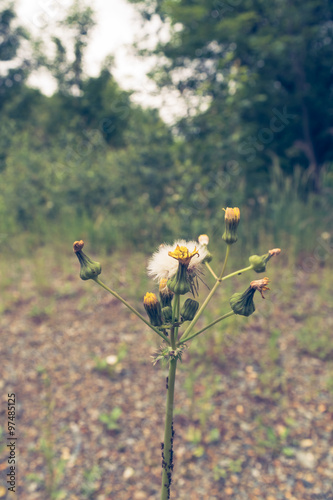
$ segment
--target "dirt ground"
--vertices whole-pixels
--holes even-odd
[[[160,341],[119,303],[93,283],[82,283],[76,275],[57,273],[50,288],[37,289],[27,267],[19,293],[12,290],[13,298],[0,317],[1,340],[0,369],[2,445],[0,466],[1,474],[0,497],[14,499],[16,495],[5,490],[8,465],[7,393],[16,393],[17,498],[28,500],[68,499],[125,500],[155,500],[159,498],[161,475],[161,441],[163,437],[166,369],[150,361]],[[181,500],[233,499],[238,500],[333,500],[333,403],[328,381],[332,362],[303,353],[298,347],[296,334],[301,322],[291,307],[281,307],[277,304],[271,319],[254,315],[234,341],[212,343],[203,356],[188,349],[177,375],[175,405],[175,457],[171,498]],[[305,275],[295,289],[295,299],[305,311],[311,299]],[[196,377],[191,395],[189,369]],[[271,333],[275,328],[281,332],[274,344]],[[41,299],[45,307],[37,309]],[[200,361],[204,367],[198,376]]]

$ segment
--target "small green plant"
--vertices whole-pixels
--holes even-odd
[[[82,280],[92,280],[120,301],[163,340],[163,344],[154,357],[154,364],[162,360],[168,363],[169,369],[166,385],[167,393],[164,436],[162,447],[162,473],[161,500],[168,500],[170,496],[173,468],[173,451],[174,431],[173,422],[175,385],[177,364],[182,358],[183,353],[189,342],[223,320],[235,315],[250,316],[255,310],[253,298],[257,290],[264,299],[264,293],[268,288],[269,279],[266,277],[250,282],[246,291],[234,293],[230,298],[227,312],[223,314],[218,310],[217,318],[211,321],[206,326],[195,331],[195,327],[218,288],[226,280],[249,271],[260,273],[265,271],[268,260],[280,253],[280,249],[274,249],[261,256],[254,255],[250,257],[248,266],[225,275],[225,271],[232,246],[237,240],[237,230],[240,219],[240,212],[237,207],[225,209],[225,229],[221,239],[227,244],[224,262],[219,267],[219,272],[215,273],[210,264],[212,256],[208,248],[209,240],[208,235],[200,235],[198,242],[180,240],[171,245],[161,245],[153,255],[148,264],[148,274],[159,282],[159,300],[155,293],[147,292],[144,297],[143,304],[149,320],[143,316],[115,291],[111,289],[100,280],[101,268],[100,263],[92,260],[82,251],[84,244],[83,240],[74,242],[73,249],[80,263],[80,276]],[[116,431],[120,430],[121,409],[117,407],[108,414],[103,414],[99,417],[108,430]],[[196,301],[205,266],[215,281],[201,305]],[[189,428],[188,438],[195,446],[194,455],[199,457],[203,455],[204,449],[201,444],[202,430],[193,426]],[[193,385],[197,375],[202,378],[201,368],[197,368],[197,374],[187,380],[188,395],[193,399],[194,395]],[[199,415],[201,427],[205,426],[211,405],[207,399],[204,403],[205,411]],[[194,298],[184,298],[189,294]],[[236,471],[241,467],[237,464]]]
[[[107,375],[111,378],[115,377],[119,368],[121,368],[121,361],[125,358],[128,351],[128,347],[125,343],[121,343],[118,347],[116,353],[108,356],[104,358],[96,357],[94,358],[95,364],[95,370]]]
[[[48,500],[63,500],[66,496],[66,492],[59,487],[65,471],[66,461],[61,458],[57,457],[55,449],[53,428],[53,419],[54,401],[52,395],[51,380],[46,370],[42,366],[38,366],[36,371],[40,374],[45,391],[44,407],[46,412],[42,430],[42,435],[39,444],[39,449],[44,458],[46,466],[46,472],[45,477],[42,481],[43,481]]]
[[[120,423],[119,421],[122,414],[122,411],[120,407],[116,407],[112,409],[110,413],[104,413],[99,416],[99,420],[106,426],[107,430],[112,431],[119,431],[121,427]]]
[[[239,474],[242,470],[245,459],[243,458],[234,460],[230,459],[226,459],[222,461],[218,464],[214,466],[213,471],[213,476],[215,481],[225,480],[229,476],[232,474]]]
[[[256,396],[262,399],[276,401],[281,398],[281,391],[283,383],[283,370],[280,361],[280,352],[279,345],[280,331],[276,329],[271,332],[268,340],[266,353],[260,360],[260,364],[261,372],[258,377],[258,384],[252,393]]]
[[[288,458],[294,456],[295,452],[293,447],[291,445],[289,436],[290,436],[291,429],[296,423],[286,418],[285,425],[272,425],[268,422],[264,421],[263,417],[258,417],[257,422],[257,426],[253,433],[256,443],[256,450],[259,456],[265,456],[269,455],[273,457],[282,453]]]
[[[300,351],[314,357],[324,360],[333,359],[333,341],[331,332],[332,330],[331,326],[332,320],[330,317],[324,316],[318,314],[307,319],[306,324],[298,331],[297,336],[298,346]],[[316,332],[315,336],[313,332]]]
[[[95,465],[90,469],[85,471],[83,477],[83,482],[81,490],[81,494],[86,498],[90,499],[98,489],[99,485],[97,484],[101,477],[101,468],[96,465]]]

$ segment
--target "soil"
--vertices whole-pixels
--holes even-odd
[[[23,287],[6,308],[0,318],[1,338],[0,370],[2,443],[0,468],[1,472],[0,497],[13,499],[15,495],[7,491],[6,476],[9,470],[7,440],[7,394],[16,393],[16,498],[28,500],[47,500],[53,498],[110,500],[157,500],[160,496],[161,468],[161,441],[163,436],[167,370],[159,364],[153,366],[151,357],[160,344],[158,337],[126,310],[124,306],[92,282],[84,283],[76,275],[57,273],[51,287],[38,287],[27,270],[23,280]],[[321,360],[300,351],[295,334],[302,320],[293,316],[292,309],[275,305],[272,319],[253,315],[235,338],[213,343],[203,355],[188,348],[177,375],[175,403],[174,471],[170,499],[187,500],[233,499],[238,500],[333,500],[333,444],[332,393],[328,384],[330,359]],[[296,300],[303,301],[306,308],[307,276],[298,284]],[[277,328],[281,331],[274,351],[271,332]],[[196,378],[192,397],[189,389],[191,373]],[[38,309],[41,298],[45,307]]]

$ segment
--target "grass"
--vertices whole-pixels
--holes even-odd
[[[202,322],[210,322],[217,316],[229,310],[229,297],[236,291],[244,291],[251,280],[269,275],[271,291],[264,302],[257,293],[255,297],[256,313],[248,320],[241,317],[232,317],[193,341],[183,369],[180,364],[180,375],[185,377],[184,386],[190,404],[183,411],[192,423],[185,438],[194,448],[194,454],[198,459],[203,453],[203,443],[217,439],[219,431],[210,421],[214,397],[224,392],[223,380],[215,378],[210,372],[210,366],[216,364],[222,370],[234,371],[237,378],[239,373],[229,354],[234,345],[244,345],[243,356],[247,364],[254,367],[253,376],[257,377],[258,382],[252,396],[269,403],[283,405],[286,393],[285,367],[281,365],[281,335],[289,329],[293,332],[298,356],[308,356],[319,359],[327,364],[327,389],[333,393],[333,380],[332,361],[333,357],[332,322],[330,311],[333,292],[333,285],[330,277],[333,264],[330,239],[313,240],[314,246],[310,252],[297,252],[293,242],[295,236],[286,231],[282,240],[271,235],[261,236],[257,246],[248,253],[248,242],[244,245],[235,245],[227,268],[227,273],[248,265],[248,256],[252,253],[264,254],[271,247],[282,246],[282,254],[269,262],[265,274],[250,272],[224,282],[217,293],[217,297],[207,309]],[[25,243],[24,236],[20,235],[18,253],[5,251],[0,262],[0,286],[1,296],[0,313],[4,313],[21,302],[29,303],[30,317],[35,321],[55,314],[57,301],[76,296],[79,301],[79,309],[84,310],[91,301],[97,301],[100,292],[94,284],[89,285],[79,280],[79,265],[72,251],[72,238],[38,247],[31,253],[29,238]],[[148,280],[144,269],[151,252],[134,251],[131,247],[125,250],[114,250],[111,254],[104,246],[97,252],[96,243],[88,239],[85,248],[87,254],[102,263],[102,277],[105,282],[129,300],[144,314],[142,299],[147,290],[157,292],[157,285]],[[288,426],[285,434],[277,430],[270,420],[258,423],[254,431],[258,453],[264,455],[269,452],[274,456],[280,453],[292,456],[293,444],[288,441]],[[246,336],[255,330],[259,340],[265,344],[264,355],[259,359],[255,359],[255,353],[246,351]],[[117,431],[120,415],[114,407],[115,413],[101,415],[101,421],[109,429]],[[224,248],[219,236],[211,245],[214,256],[212,267],[217,270]],[[241,464],[228,464],[216,467],[215,476],[222,478],[241,469]],[[117,366],[109,366],[104,358],[96,358],[96,369],[113,378]],[[96,479],[94,471],[87,471],[85,494],[93,490]],[[54,474],[52,467],[59,467],[48,458],[52,451],[49,445],[40,450],[47,458],[50,479]],[[116,354],[120,363],[124,353],[123,345]],[[201,286],[200,298],[207,294],[206,286]],[[198,384],[204,388],[200,395],[194,393]],[[208,287],[213,283],[207,274],[204,279]],[[48,488],[53,491],[57,489],[49,478]],[[280,325],[281,312],[289,320]],[[319,223],[315,234],[324,230]],[[260,231],[260,218],[257,222],[257,230]],[[324,248],[328,249],[324,252],[317,250]]]

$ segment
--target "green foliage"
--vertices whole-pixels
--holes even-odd
[[[26,58],[20,58],[19,63],[17,60],[18,52],[21,47],[23,42],[29,38],[28,32],[16,23],[16,14],[12,3],[2,0],[0,6],[0,60],[9,63],[8,68],[1,71],[0,78],[0,110],[13,98],[16,96],[27,77],[31,68],[31,62]]]
[[[159,42],[153,51],[161,62],[155,73],[155,79],[161,86],[176,88],[183,96],[206,97],[206,110],[189,119],[182,120],[179,126],[187,141],[189,155],[194,162],[200,165],[203,171],[228,172],[228,164],[233,164],[249,180],[247,194],[261,194],[263,185],[267,184],[272,157],[280,157],[282,171],[291,174],[297,164],[307,171],[316,190],[321,189],[321,169],[333,159],[330,144],[330,128],[332,109],[330,94],[332,83],[331,64],[333,52],[332,35],[333,4],[318,0],[296,1],[291,5],[287,2],[258,2],[251,0],[230,3],[217,0],[182,0],[178,1],[160,0],[130,0],[137,5],[148,22],[154,19],[154,14],[170,26],[170,40]]]
[[[99,466],[95,465],[90,469],[85,471],[84,474],[84,478],[82,486],[81,492],[84,498],[92,498],[92,495],[97,491],[98,487],[98,481],[100,480],[101,476],[101,470]]]
[[[95,360],[95,369],[100,372],[107,375],[111,378],[113,378],[116,376],[117,372],[121,366],[121,361],[125,358],[128,351],[128,347],[126,343],[122,343],[117,347],[116,354],[114,354],[114,359],[112,359],[112,363],[106,358],[95,357],[94,362]]]
[[[323,360],[329,359],[333,359],[333,350],[332,327],[333,323],[330,316],[320,314],[316,316],[312,316],[306,320],[301,328],[297,333],[297,340],[300,351]]]
[[[104,413],[99,416],[99,420],[106,426],[107,430],[112,431],[120,431],[121,427],[119,420],[122,414],[122,411],[120,407],[114,407],[111,411],[110,413]]]
[[[233,459],[226,458],[216,465],[215,465],[213,470],[214,476],[215,481],[223,480],[232,474],[237,474],[241,473],[243,468],[243,464],[245,460],[244,458],[240,458],[236,460],[231,460]]]
[[[44,66],[56,77],[58,87],[53,96],[48,97],[25,84],[31,66],[19,66],[23,76],[11,85],[0,85],[0,106],[2,113],[0,128],[0,249],[8,252],[26,237],[27,250],[46,243],[52,238],[72,243],[73,235],[87,239],[108,252],[133,247],[145,251],[177,237],[192,238],[200,233],[221,234],[223,223],[222,206],[239,206],[241,210],[240,236],[244,255],[271,241],[273,246],[293,248],[294,253],[310,251],[323,231],[328,231],[332,222],[333,176],[326,145],[330,104],[324,88],[329,86],[327,71],[332,43],[328,43],[330,9],[309,1],[291,17],[287,4],[256,4],[250,0],[225,11],[221,2],[183,2],[140,2],[147,19],[156,11],[163,20],[170,19],[173,27],[171,40],[157,49],[169,57],[169,84],[175,68],[181,69],[189,63],[194,72],[187,78],[182,74],[178,83],[184,92],[199,93],[208,98],[206,110],[169,128],[160,118],[156,110],[142,108],[131,103],[131,93],[122,90],[115,80],[108,60],[97,77],[88,77],[84,71],[85,53],[94,24],[94,15],[90,8],[75,3],[69,12],[65,12],[61,25],[71,42],[65,47],[58,32],[54,33],[55,59],[49,61],[40,42],[34,46],[27,33],[15,25],[15,14],[12,7],[3,9],[0,25],[4,39],[0,44],[0,60],[13,60],[21,43],[30,44],[32,67]],[[288,112],[297,116],[268,143],[260,142],[261,131],[270,127],[273,109],[282,110],[285,105]],[[297,69],[288,52],[289,43],[293,46],[295,62],[306,45],[313,57],[303,57],[308,94],[298,82]],[[306,122],[302,104],[303,100],[309,116],[309,127],[318,162],[308,168],[307,153],[299,153],[310,142],[302,136]],[[313,192],[314,177],[321,190],[320,195]],[[281,28],[288,26],[288,19],[293,19],[287,35]],[[251,142],[254,136],[263,150]],[[251,147],[255,152],[242,153]],[[314,22],[309,26],[310,13]]]
[[[288,458],[294,457],[295,452],[295,443],[291,440],[290,436],[292,428],[295,424],[295,422],[289,422],[289,426],[281,425],[277,425],[273,427],[265,422],[263,418],[258,417],[257,424],[253,433],[256,443],[255,445],[256,451],[261,457],[268,456],[275,457],[282,453],[284,455]]]

